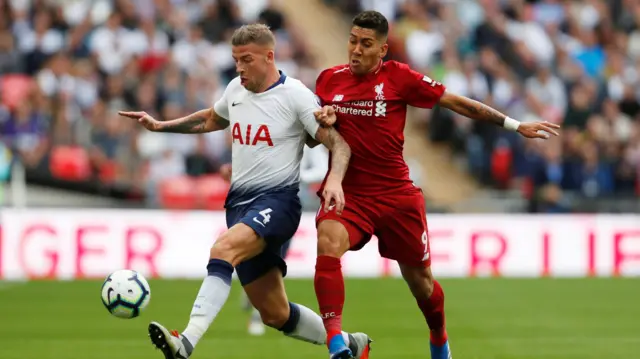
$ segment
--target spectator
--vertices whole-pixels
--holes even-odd
[[[278,61],[284,71],[293,76],[303,73],[314,82],[315,73],[309,53],[292,31],[291,25],[274,1],[219,0],[213,1],[95,0],[91,2],[72,0],[68,1],[18,1],[0,2],[0,93],[3,105],[0,109],[0,128],[3,144],[14,151],[31,169],[48,171],[48,152],[52,146],[79,146],[86,150],[95,179],[114,181],[126,188],[140,188],[149,195],[151,205],[158,205],[156,190],[161,182],[183,174],[195,175],[218,172],[220,164],[231,161],[229,135],[224,131],[199,136],[145,133],[132,123],[115,115],[117,110],[137,108],[164,119],[173,119],[209,106],[220,96],[225,86],[236,74],[229,41],[230,34],[237,25],[259,20],[272,26],[278,37]]]
[[[535,142],[525,141],[490,126],[469,120],[438,108],[431,112],[428,123],[430,140],[450,141],[454,150],[467,159],[468,169],[486,185],[507,189],[521,182],[514,179],[528,179],[523,183],[534,183],[531,209],[551,213],[571,212],[584,199],[590,201],[640,195],[640,183],[638,159],[640,116],[640,66],[640,4],[636,1],[621,0],[617,1],[593,0],[566,2],[551,0],[506,1],[472,0],[356,1],[361,9],[352,9],[353,1],[330,1],[352,11],[375,9],[384,13],[391,20],[390,47],[391,58],[407,61],[414,67],[442,80],[450,91],[482,101],[522,121],[545,120],[563,124],[562,138],[543,147]]]

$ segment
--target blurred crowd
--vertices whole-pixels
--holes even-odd
[[[271,0],[0,0],[0,122],[1,154],[10,149],[29,170],[51,173],[74,181],[96,180],[106,185],[117,184],[137,188],[148,195],[150,205],[157,205],[159,184],[171,178],[215,174],[223,164],[230,162],[230,144],[228,132],[216,132],[200,136],[143,132],[136,123],[118,117],[117,110],[129,109],[145,111],[159,119],[173,119],[211,106],[235,74],[229,39],[234,29],[245,23],[258,22],[267,23],[277,36],[276,58],[280,69],[313,87],[317,75],[314,60],[298,32]]]
[[[640,194],[640,9],[640,1],[633,0],[324,0],[352,14],[363,9],[376,9],[391,19],[390,58],[406,62],[440,80],[451,91],[486,103],[521,121],[545,120],[563,125],[562,137],[549,141],[524,141],[516,135],[456,115],[446,110],[436,109],[426,120],[431,140],[450,144],[456,152],[463,155],[468,169],[485,184],[504,189],[520,189],[530,200],[532,211],[563,212],[572,210],[572,199],[633,198],[637,201]]]
[[[268,24],[277,35],[277,66],[313,88],[318,70],[301,34],[271,0],[0,0],[0,177],[5,177],[9,150],[29,169],[75,180],[91,180],[137,188],[148,196],[150,205],[157,205],[159,184],[171,178],[215,174],[230,160],[230,141],[226,131],[195,136],[144,132],[133,122],[117,117],[118,109],[141,109],[161,119],[173,119],[212,105],[235,73],[228,40],[236,26],[256,21]],[[424,119],[431,140],[448,144],[464,159],[468,170],[484,184],[503,189],[518,189],[530,200],[532,212],[570,212],[574,198],[639,198],[640,182],[640,1],[626,0],[322,0],[351,14],[363,9],[376,9],[391,19],[390,58],[403,61],[445,83],[449,90],[482,101],[521,121],[545,120],[562,124],[562,137],[548,141],[524,141],[514,134],[455,115],[447,110],[435,109]],[[314,173],[324,171],[316,165],[326,160],[320,153],[308,165]]]

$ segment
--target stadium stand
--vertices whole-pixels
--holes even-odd
[[[236,72],[228,41],[232,30],[241,24],[259,21],[268,24],[278,37],[277,59],[281,69],[313,87],[317,73],[314,61],[298,33],[272,1],[252,0],[185,1],[173,0],[61,1],[0,1],[0,134],[3,147],[10,149],[25,166],[30,182],[102,194],[115,194],[121,198],[145,200],[146,205],[176,208],[220,208],[228,186],[215,175],[221,165],[230,161],[228,136],[223,131],[199,136],[143,132],[137,125],[117,116],[118,109],[139,109],[164,119],[175,118],[211,105]],[[194,188],[207,188],[207,184],[216,188],[194,194]]]
[[[118,109],[141,109],[161,118],[173,118],[210,105],[235,73],[227,39],[237,25],[261,20],[277,32],[279,67],[313,87],[319,67],[342,56],[336,51],[322,61],[312,54],[303,32],[292,23],[282,9],[269,0],[229,0],[207,1],[163,0],[29,1],[0,1],[0,154],[9,149],[26,167],[29,182],[123,199],[147,206],[217,208],[222,187],[204,193],[188,193],[202,182],[221,183],[215,177],[221,165],[230,161],[228,136],[223,132],[197,136],[149,133],[115,115]],[[412,156],[419,176],[435,188],[428,192],[468,198],[476,189],[453,175],[456,162],[483,186],[489,199],[512,196],[528,204],[516,209],[539,212],[598,211],[638,211],[640,190],[640,103],[637,89],[640,50],[640,9],[635,2],[626,0],[567,2],[556,1],[422,0],[316,0],[313,7],[320,19],[317,3],[322,1],[349,16],[362,9],[377,9],[393,20],[389,58],[407,62],[446,84],[450,90],[484,101],[525,122],[540,118],[564,124],[562,138],[548,143],[523,141],[517,136],[458,116],[437,107],[412,124],[408,138],[422,131],[428,145],[408,141],[409,154],[445,147],[456,157],[448,163],[446,156]],[[2,159],[0,173],[6,173],[7,161]],[[456,181],[456,191],[444,189]],[[339,36],[333,27],[328,38]],[[439,168],[427,161],[443,163]]]
[[[350,15],[363,9],[376,9],[393,20],[390,41],[390,58],[407,62],[446,84],[450,90],[487,103],[522,121],[545,120],[563,124],[563,136],[551,142],[524,141],[515,135],[485,124],[471,122],[446,110],[436,109],[425,118],[426,134],[432,142],[448,143],[452,151],[464,159],[466,169],[485,186],[502,190],[516,190],[529,201],[529,211],[554,213],[576,211],[637,211],[640,192],[640,95],[638,91],[640,48],[640,3],[622,0],[558,1],[552,0],[512,1],[470,0],[449,1],[441,0],[324,0],[329,5],[338,8]]]

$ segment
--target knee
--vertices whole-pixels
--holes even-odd
[[[238,258],[238,254],[234,245],[233,244],[233,238],[226,233],[220,236],[213,245],[210,250],[210,259],[219,259],[224,260],[230,263],[235,267],[239,262]]]
[[[289,318],[289,308],[283,308],[258,308],[263,323],[267,326],[275,329],[279,329],[283,327]]]
[[[434,279],[429,267],[407,267],[401,266],[401,270],[403,277],[407,283],[414,297],[418,300],[425,300],[430,297],[434,290]]]
[[[218,238],[210,250],[210,259],[220,259],[229,262],[235,267],[243,261],[256,255],[263,251],[266,245],[265,241],[260,239],[254,230],[243,224],[239,224],[234,226],[220,236]]]
[[[323,255],[323,256],[340,257],[349,249],[349,243],[348,234],[330,229],[324,229],[321,227],[318,232],[317,252],[318,256]]]

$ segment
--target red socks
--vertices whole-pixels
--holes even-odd
[[[434,288],[432,293],[427,301],[417,301],[418,305],[424,316],[430,329],[430,337],[431,341],[434,345],[441,346],[447,341],[447,334],[445,328],[444,299],[444,293],[440,284],[436,281],[434,281]]]
[[[342,328],[342,323],[341,323],[343,307],[345,299],[344,279],[341,270],[341,263],[339,258],[324,256],[318,256],[316,263],[314,285],[321,315],[327,334],[327,344],[334,335],[341,334]]]

